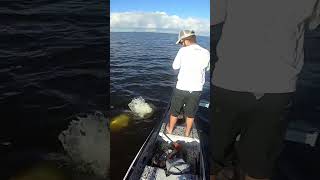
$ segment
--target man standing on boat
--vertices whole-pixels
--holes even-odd
[[[315,29],[319,23],[320,5],[318,0],[298,1],[294,0],[274,1],[267,1],[247,0],[243,1],[231,0],[213,0],[211,4],[211,15],[212,25],[223,23],[222,34],[217,47],[217,54],[218,60],[215,64],[212,77],[213,88],[211,89],[213,109],[210,133],[210,145],[212,160],[210,176],[211,180],[217,179],[228,166],[228,157],[233,150],[236,138],[240,133],[240,138],[237,150],[240,170],[245,174],[245,180],[264,179],[271,179],[275,165],[281,150],[287,127],[287,121],[286,117],[291,97],[296,89],[296,82],[303,65],[303,45],[305,28]]]
[[[179,49],[172,66],[175,71],[179,69],[178,80],[171,99],[170,116],[170,121],[167,127],[167,133],[171,134],[173,131],[179,115],[182,108],[184,105],[184,114],[186,117],[186,125],[185,136],[189,137],[193,123],[194,119],[198,106],[199,100],[205,80],[205,75],[206,67],[209,71],[210,61],[210,55],[209,51],[203,48],[197,44],[195,32],[191,30],[182,30],[179,34],[177,44],[181,44],[183,47]]]

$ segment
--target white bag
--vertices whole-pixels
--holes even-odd
[[[166,168],[168,173],[171,174],[184,174],[189,172],[190,170],[190,165],[186,163],[183,159],[179,158],[172,158],[174,159],[170,159],[166,160]]]

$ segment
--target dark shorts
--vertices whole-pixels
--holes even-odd
[[[183,107],[184,113],[184,115],[190,118],[194,118],[195,115],[198,108],[199,101],[201,93],[201,91],[194,91],[190,93],[189,91],[185,91],[181,90],[175,88],[173,94],[171,101],[170,111],[171,115],[175,116],[176,117],[180,114],[183,106],[185,105],[184,109]]]
[[[292,93],[283,93],[265,94],[258,101],[252,93],[232,91],[217,87],[213,87],[212,92],[212,97],[211,101],[213,106],[212,118],[210,126],[210,147],[211,163],[210,168],[211,174],[217,174],[223,167],[228,166],[232,159],[231,157],[237,157],[238,162],[241,170],[246,173],[251,177],[258,178],[270,178],[274,170],[277,159],[281,151],[286,131],[287,123],[286,117],[289,108]],[[239,142],[235,143],[236,138],[240,133],[240,138]]]

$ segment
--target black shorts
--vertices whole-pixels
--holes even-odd
[[[184,115],[190,118],[194,118],[197,110],[201,93],[201,91],[194,91],[190,93],[189,91],[185,91],[181,90],[175,88],[173,94],[171,101],[170,110],[171,115],[175,116],[176,117],[180,114],[183,106],[185,105],[184,109],[183,107],[184,113]]]
[[[287,122],[286,115],[288,112],[292,93],[283,93],[265,94],[260,99],[256,99],[253,93],[232,91],[217,87],[213,87],[211,100],[213,107],[210,129],[210,153],[211,157],[210,174],[216,174],[231,161],[230,157],[235,154],[238,160],[239,165],[242,171],[246,173],[251,177],[258,178],[270,178],[275,167],[276,161],[281,151],[286,132]],[[236,138],[240,133],[240,140],[236,143]]]

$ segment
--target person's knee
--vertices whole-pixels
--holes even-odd
[[[170,116],[174,118],[177,118],[178,117],[177,113],[170,113]]]
[[[186,119],[193,120],[194,120],[195,116],[189,115],[188,116],[187,114]]]
[[[170,115],[176,117],[178,117],[179,113],[178,111],[173,108],[170,108]]]

